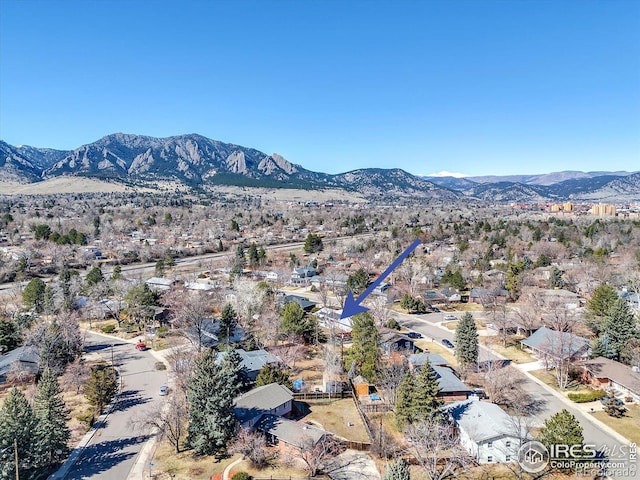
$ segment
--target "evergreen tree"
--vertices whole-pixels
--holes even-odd
[[[308,254],[315,253],[319,252],[323,250],[323,243],[321,237],[313,233],[309,233],[306,238],[304,246],[304,251]]]
[[[38,456],[39,460],[43,466],[48,466],[61,461],[67,456],[69,450],[67,444],[70,437],[70,431],[66,423],[69,417],[67,409],[61,395],[61,390],[55,373],[47,368],[42,374],[38,383],[33,408],[37,422],[36,433]]]
[[[256,387],[273,383],[277,383],[291,389],[293,386],[289,376],[289,369],[279,367],[271,364],[266,364],[259,372],[256,381]]]
[[[247,251],[247,255],[248,257],[250,266],[253,268],[257,267],[259,263],[258,250],[255,244],[253,242],[249,247]]]
[[[611,346],[615,352],[615,359],[619,359],[621,353],[625,348],[629,340],[639,337],[638,322],[624,299],[619,298],[611,306],[602,320],[600,326],[603,333],[607,334],[610,340]]]
[[[588,323],[590,327],[595,333],[599,333],[601,329],[600,325],[602,317],[606,315],[611,306],[619,299],[615,289],[611,286],[606,284],[600,284],[594,291],[587,304],[587,315],[589,319]]]
[[[295,334],[303,336],[305,342],[310,343],[314,340],[316,333],[318,332],[317,321],[314,317],[309,317],[297,302],[288,302],[282,309],[280,317],[280,329],[283,333],[290,334]]]
[[[604,406],[604,410],[608,415],[617,418],[621,418],[625,414],[626,408],[622,405],[617,402],[619,402],[615,397],[611,397],[605,402]]]
[[[37,422],[32,409],[23,393],[14,387],[10,391],[0,409],[0,478],[14,478],[15,466],[14,461],[14,441],[17,441],[17,446],[19,461],[19,470],[21,478],[26,478],[26,472],[36,466],[37,456],[35,433]]]
[[[226,445],[235,432],[236,418],[233,411],[233,401],[238,391],[237,372],[234,371],[234,357],[219,364],[215,352],[210,351],[203,354],[196,362],[194,371],[188,383],[187,394],[189,405],[189,421],[187,443],[198,455],[224,454],[226,450]],[[236,382],[231,384],[232,379]]]
[[[114,368],[103,366],[92,367],[90,374],[89,379],[85,388],[85,395],[91,405],[95,407],[98,414],[102,413],[104,408],[111,400],[117,391],[117,380]]]
[[[17,326],[14,322],[10,320],[6,320],[2,319],[0,322],[0,352],[4,353],[14,349],[19,345],[21,339],[18,330]]]
[[[218,331],[217,333],[218,339],[220,343],[226,342],[228,343],[230,338],[233,337],[237,323],[237,314],[230,303],[226,303],[224,307],[220,318]]]
[[[583,430],[575,416],[565,409],[563,409],[546,420],[538,435],[538,440],[549,449],[554,445],[582,445],[584,440],[583,434]]]
[[[550,286],[550,288],[563,288],[564,286],[564,281],[562,277],[562,272],[555,266],[553,266],[551,270],[550,278],[549,282]]]
[[[50,315],[54,315],[57,311],[55,303],[55,292],[51,285],[47,285],[45,289],[44,296],[43,313]]]
[[[99,283],[104,280],[104,277],[102,271],[99,266],[94,266],[88,273],[85,278],[85,282],[87,286],[93,286]]]
[[[355,296],[365,290],[369,282],[369,276],[366,270],[360,267],[353,275],[349,275],[347,282],[347,286]]]
[[[382,480],[410,480],[410,473],[409,469],[407,465],[402,458],[399,458],[388,464],[383,477]]]
[[[259,265],[264,265],[266,261],[266,252],[264,248],[264,247],[261,246],[258,251],[258,259]]]
[[[593,342],[591,356],[592,358],[601,357],[612,359],[616,357],[616,351],[611,342],[608,334],[604,333],[598,338]]]
[[[397,391],[396,400],[394,407],[395,422],[397,427],[401,429],[406,425],[412,423],[416,420],[417,416],[414,409],[414,401],[416,394],[416,390],[415,377],[411,373],[407,373],[400,384]]]
[[[34,308],[37,313],[42,313],[44,306],[44,297],[46,286],[44,282],[39,278],[34,278],[26,285],[22,293],[24,306],[28,308]]]
[[[477,364],[479,349],[477,327],[472,315],[468,312],[463,315],[458,324],[456,329],[455,336],[456,343],[455,350],[456,356],[460,364],[464,367],[470,367]]]
[[[380,336],[375,326],[373,317],[368,311],[351,317],[352,323],[352,347],[345,354],[345,364],[348,365],[355,361],[357,371],[365,378],[371,382],[375,381],[379,370],[381,357],[380,344]]]
[[[437,375],[430,362],[428,361],[421,367],[415,380],[416,387],[416,394],[414,400],[414,406],[415,416],[417,420],[424,420],[439,415],[439,410],[442,404],[441,400],[437,398],[440,388]]]
[[[113,269],[111,279],[114,280],[118,280],[122,278],[121,267],[120,265],[116,265]]]

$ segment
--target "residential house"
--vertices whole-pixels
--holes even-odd
[[[398,331],[387,329],[381,329],[380,334],[380,344],[385,354],[385,355],[396,358],[401,354],[413,353],[415,351],[414,340],[405,335],[397,332]]]
[[[410,371],[414,372],[420,369],[428,360],[432,366],[449,366],[448,362],[440,354],[430,353],[419,353],[417,354],[412,354],[407,357],[408,362]]]
[[[442,366],[432,365],[433,370],[435,371],[440,389],[436,396],[445,402],[449,402],[467,399],[472,392],[471,389],[458,378],[453,369],[448,366]]]
[[[473,303],[482,304],[495,303],[493,302],[503,303],[507,301],[508,295],[508,291],[504,289],[495,289],[477,288],[473,288],[470,293],[469,302]]]
[[[318,303],[311,301],[307,298],[295,295],[288,295],[283,292],[278,292],[278,300],[280,304],[285,305],[292,302],[298,303],[303,310],[309,313]]]
[[[622,290],[617,292],[619,298],[623,298],[627,303],[630,309],[634,312],[640,312],[640,295],[636,292],[629,292],[625,286]]]
[[[287,417],[291,414],[293,403],[293,393],[285,386],[275,383],[266,385],[255,388],[237,397],[234,401],[234,412],[243,427],[254,427],[263,415],[275,415],[281,417]]]
[[[439,294],[444,297],[447,302],[452,303],[459,303],[462,301],[462,297],[460,293],[456,290],[455,290],[447,288],[440,290]]]
[[[235,349],[241,360],[240,365],[247,379],[254,383],[261,369],[268,365],[277,365],[283,362],[276,356],[264,350],[245,351],[244,349]],[[221,363],[227,354],[227,351],[218,352],[217,362]]]
[[[598,389],[605,389],[613,393],[616,397],[624,399],[630,397],[635,402],[640,403],[640,373],[637,367],[633,368],[611,359],[600,357],[583,361],[580,365],[583,370],[583,380]]]
[[[177,283],[176,279],[171,279],[159,277],[151,277],[144,282],[149,286],[149,288],[156,291],[166,291],[170,289],[173,285]]]
[[[313,447],[330,433],[321,429],[307,424],[294,421],[272,414],[264,414],[255,425],[255,429],[264,433],[269,444],[277,444],[280,451],[285,452],[291,448],[299,449]]]
[[[220,324],[219,320],[208,318],[202,322],[200,331],[194,326],[186,328],[184,332],[193,343],[202,342],[202,346],[206,348],[216,348],[219,344],[218,332]],[[240,343],[246,339],[246,332],[242,327],[236,326],[228,341],[231,344]],[[200,332],[200,341],[198,338]]]
[[[309,266],[309,267],[298,268],[294,268],[291,274],[290,281],[293,284],[305,284],[309,283],[310,279],[315,276],[316,276],[316,272],[315,268]]]
[[[21,346],[4,354],[0,355],[0,383],[3,383],[7,381],[7,376],[13,371],[23,373],[29,375],[36,375],[39,370],[39,356],[38,349],[33,346]]]
[[[338,335],[344,338],[350,338],[352,329],[352,324],[351,317],[341,318],[342,313],[342,309],[335,309],[324,307],[319,310],[316,314],[317,315],[318,323],[321,327],[326,328],[331,334]]]
[[[559,361],[582,360],[586,360],[589,356],[591,352],[591,345],[589,339],[584,338],[571,333],[552,330],[546,327],[542,327],[537,330],[530,336],[520,342],[522,348],[529,351],[538,358],[546,361],[551,367]]]
[[[476,396],[467,400],[452,403],[443,407],[444,412],[448,415],[457,427],[461,444],[479,464],[498,463],[505,463],[517,461],[519,449],[523,438],[527,438],[505,412],[496,404],[480,401]]]

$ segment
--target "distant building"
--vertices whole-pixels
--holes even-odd
[[[609,204],[599,204],[592,207],[591,212],[593,215],[602,216],[616,216],[616,206]]]

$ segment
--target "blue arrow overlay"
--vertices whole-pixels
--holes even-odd
[[[403,262],[405,258],[413,252],[421,243],[421,239],[416,239],[380,276],[369,285],[369,287],[355,300],[351,291],[348,292],[343,308],[341,319],[343,319],[369,310],[368,308],[361,305],[365,298],[372,293],[375,288],[396,268]]]

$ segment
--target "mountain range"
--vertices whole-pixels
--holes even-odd
[[[205,187],[213,185],[233,185],[263,187],[319,189],[334,188],[355,191],[371,198],[407,197],[448,200],[467,197],[491,201],[540,201],[572,198],[590,200],[640,200],[640,172],[579,172],[571,171],[542,175],[463,177],[419,177],[400,169],[361,169],[339,174],[329,174],[311,171],[290,162],[276,153],[269,155],[252,148],[217,141],[195,134],[158,138],[131,134],[115,133],[71,151],[10,145],[0,140],[0,182],[32,183],[62,176],[82,176],[146,186],[161,181],[177,182],[194,187]]]

